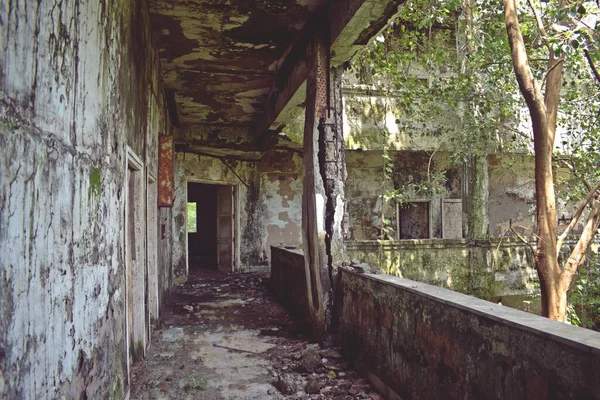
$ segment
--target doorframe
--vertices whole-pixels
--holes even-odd
[[[234,242],[233,251],[234,253],[232,258],[233,264],[233,273],[239,272],[241,264],[241,257],[240,252],[241,248],[240,221],[240,206],[239,183],[228,181],[217,181],[190,177],[186,177],[185,182],[185,224],[184,222],[186,233],[185,238],[185,252],[186,276],[189,276],[189,243],[187,214],[188,192],[188,183],[196,183],[217,186],[232,186],[233,206],[234,219],[233,223],[234,231],[233,236]]]
[[[141,159],[130,146],[126,145],[125,170],[125,182],[124,211],[123,215],[124,219],[124,238],[123,245],[125,265],[124,272],[125,288],[125,338],[128,386],[130,386],[130,372],[133,361],[131,345],[132,340],[135,341],[135,330],[134,325],[135,321],[129,321],[131,311],[132,315],[135,311],[135,298],[132,298],[133,305],[129,303],[130,290],[134,292],[128,280],[128,268],[130,247],[129,214],[131,205],[129,203],[130,199],[129,187],[131,176],[131,172],[134,171],[138,173],[137,181],[134,183],[141,196],[145,194],[144,164]],[[134,212],[134,223],[144,224],[142,231],[145,233],[145,209],[143,213],[144,217],[140,222],[135,219],[135,209]],[[131,260],[131,275],[133,276],[134,272],[133,269],[136,265],[135,260]],[[144,355],[146,350],[144,342]],[[144,241],[144,247],[146,247],[145,239]],[[140,241],[136,241],[136,247],[138,242]],[[147,268],[147,264],[143,267]],[[132,310],[128,309],[132,306]],[[134,198],[136,196],[134,191]]]
[[[159,313],[158,306],[158,299],[159,295],[158,286],[158,253],[159,233],[158,225],[159,215],[157,203],[158,189],[157,175],[148,170],[146,184],[146,232],[146,260],[147,281],[146,289],[147,299],[146,299],[148,311],[146,318],[147,335],[148,345],[151,343],[152,331],[152,316],[158,317]],[[150,274],[150,255],[153,251],[154,264],[154,274]],[[149,304],[152,295],[155,299],[156,308],[152,311]],[[154,232],[151,232],[149,221],[151,223],[150,213],[154,214],[153,220],[154,224]],[[154,246],[151,246],[151,233],[154,233]],[[153,193],[149,192],[151,187],[154,187]],[[152,278],[153,285],[149,285]],[[153,198],[149,197],[153,194]]]

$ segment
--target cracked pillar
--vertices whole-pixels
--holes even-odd
[[[339,281],[338,268],[346,258],[346,250],[344,240],[346,236],[346,206],[344,186],[347,174],[345,160],[343,130],[342,67],[338,67],[329,75],[334,85],[328,85],[330,96],[328,102],[331,106],[325,117],[320,119],[319,128],[319,163],[321,176],[324,184],[325,198],[325,248],[329,288],[328,295],[331,300],[327,302],[329,306],[326,310],[325,319],[328,333],[336,334],[339,309],[336,293]]]
[[[341,265],[345,258],[345,247],[344,243],[345,231],[344,219],[345,209],[345,200],[344,185],[346,177],[344,146],[342,127],[343,127],[342,113],[343,109],[341,80],[342,76],[342,68],[337,68],[331,74],[333,83],[328,102],[332,105],[324,117],[320,119],[319,128],[319,163],[321,176],[323,181],[326,199],[325,210],[325,243],[329,280],[332,284],[334,269]]]
[[[332,199],[334,212],[331,227],[331,249],[331,259],[333,267],[339,267],[346,258],[346,251],[344,240],[347,235],[345,185],[347,174],[345,159],[345,150],[343,130],[343,108],[342,85],[343,66],[334,69],[332,75],[332,114],[335,120],[335,130],[328,143],[327,150],[329,162],[333,164],[331,175],[327,176],[327,180],[334,182],[330,193],[326,192],[327,196]]]
[[[330,72],[328,29],[327,23],[323,23],[316,32],[307,52],[307,63],[308,67],[304,138],[303,234],[307,285],[311,319],[315,328],[315,334],[320,340],[332,325],[332,288],[334,280],[335,270],[345,260],[344,230],[345,199],[344,186],[346,174],[342,125],[342,91],[341,86],[342,68]]]
[[[302,223],[306,278],[308,295],[309,313],[315,339],[322,340],[326,331],[325,320],[325,311],[329,286],[328,279],[327,258],[325,252],[325,213],[326,197],[321,175],[318,155],[319,149],[319,126],[320,120],[326,117],[328,96],[327,92],[329,68],[329,60],[328,35],[324,34],[327,30],[327,24],[321,24],[315,33],[307,51],[306,57],[308,69],[306,87],[306,97],[305,122],[303,144],[304,154],[303,158],[304,168],[302,208]]]

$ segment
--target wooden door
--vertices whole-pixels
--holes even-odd
[[[217,261],[219,270],[225,272],[233,272],[234,248],[234,219],[233,186],[219,186],[217,190]]]

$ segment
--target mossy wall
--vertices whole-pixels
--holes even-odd
[[[452,240],[446,239],[387,241],[356,241],[346,242],[348,257],[378,267],[388,274],[447,288],[463,293],[486,299],[493,299],[504,296],[530,295],[539,293],[538,279],[531,250],[520,239],[510,238],[495,238],[488,240],[466,240],[462,239]],[[562,257],[566,257],[573,246],[573,242],[566,242],[563,248]],[[530,244],[535,246],[535,242],[532,238]]]
[[[140,251],[133,273],[141,275],[142,279],[126,281],[125,216],[127,161],[130,153],[135,154],[142,166],[138,173],[139,189],[156,174],[158,134],[170,134],[170,126],[163,102],[162,74],[157,63],[159,54],[152,48],[148,0],[46,1],[0,2],[0,206],[0,399],[86,398],[91,399],[128,397],[129,383],[128,333],[126,322],[126,302],[133,297],[135,326],[143,326],[148,310],[155,318],[159,300],[168,289],[166,262],[146,267],[142,261],[156,249],[156,235],[145,234],[159,228],[140,218],[137,243]],[[141,195],[135,209],[145,218],[157,213],[156,200],[150,193]],[[145,271],[149,271],[146,291]],[[133,329],[144,337],[146,332]],[[143,355],[143,347],[136,355]]]

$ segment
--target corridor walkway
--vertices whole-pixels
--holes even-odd
[[[135,364],[132,371],[131,399],[380,399],[369,384],[348,367],[335,348],[322,349],[306,341],[301,326],[276,302],[270,292],[268,275],[255,273],[232,275],[222,275],[216,272],[205,271],[193,274],[185,285],[176,285],[164,314],[161,329],[154,332],[146,359]]]

